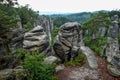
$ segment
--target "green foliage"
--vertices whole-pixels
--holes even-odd
[[[88,20],[90,18],[90,14],[92,13],[88,12],[81,12],[83,13],[79,13],[67,14],[63,14],[53,15],[49,16],[52,17],[54,19],[58,17],[63,17],[70,21],[75,21],[81,23],[81,24]],[[56,24],[55,21],[54,23]],[[59,21],[61,21],[60,19]],[[57,20],[57,22],[58,22],[58,21]],[[68,21],[67,20],[67,22],[68,22]],[[59,26],[60,26],[60,25],[59,24]]]
[[[65,62],[65,65],[72,66],[82,66],[85,62],[85,55],[81,53],[81,54],[78,55],[75,59],[71,61]]]
[[[110,17],[114,17],[112,16],[117,15],[120,17],[120,10],[113,10],[108,13]]]
[[[70,20],[64,17],[57,17],[53,19],[54,25],[59,27],[63,24],[67,22],[71,22],[73,20]]]
[[[12,55],[16,56],[17,59],[24,59],[25,58],[25,54],[30,54],[28,52],[23,49],[18,49],[10,54],[12,54]]]
[[[101,12],[99,12],[96,14],[91,14],[91,18],[83,24],[82,28],[84,29],[88,29],[93,31],[93,32],[98,28],[102,26],[107,27],[111,24],[111,20],[108,14],[108,13],[100,11]]]
[[[30,7],[29,9],[29,5],[25,5],[27,6],[22,6],[18,8],[16,8],[16,12],[18,16],[19,15],[21,19],[21,22],[24,28],[28,30],[32,29],[34,24],[37,19],[38,15],[39,16],[37,12],[33,11]]]
[[[17,20],[13,17],[12,16],[8,16],[4,11],[0,10],[0,27],[9,28],[17,26],[16,25]]]
[[[104,56],[103,49],[102,47],[106,44],[108,43],[106,38],[99,37],[99,38],[93,40],[87,37],[86,37],[84,41],[86,46],[88,46],[98,54],[98,55],[103,56]]]
[[[16,5],[14,4],[18,2],[14,0],[6,0],[11,3],[9,4],[3,4],[1,1],[0,6],[0,25],[3,25],[4,27],[7,26],[9,26],[6,28],[16,27],[14,28],[18,27],[16,26],[17,24],[17,20],[15,23],[16,15],[20,16],[21,21],[23,28],[28,29],[28,30],[32,28],[33,28],[33,26],[36,20],[37,20],[37,16],[40,16],[37,14],[39,13],[35,11],[30,8],[29,9],[29,5],[18,7],[17,8],[12,6]],[[14,5],[12,5],[11,1],[13,1],[13,3]],[[16,24],[16,25],[13,25],[13,23]],[[5,23],[7,25],[4,26]]]
[[[79,13],[71,14],[65,17],[68,18],[69,20],[76,21],[82,24],[90,18],[90,14],[92,13],[89,12],[81,12],[83,13]]]
[[[28,76],[28,80],[56,80],[56,77],[54,75],[54,66],[50,65],[46,65],[43,61],[45,60],[43,60],[44,56],[39,53],[36,52],[32,53],[32,55],[28,54],[25,55],[24,63],[23,61],[22,63],[23,67],[29,72]]]
[[[118,15],[119,19],[120,17],[120,10],[113,10],[108,13],[110,17],[113,17],[114,15]],[[118,21],[118,25],[120,25],[120,18]]]
[[[55,38],[58,33],[59,29],[59,27],[55,27],[52,32],[51,35],[51,39],[52,39],[51,43],[53,46],[54,40]]]
[[[33,25],[29,22],[27,22],[24,26],[24,28],[28,30],[28,31],[32,29],[33,27]]]
[[[101,56],[105,55],[103,53],[103,48],[102,48],[106,43],[107,45],[107,39],[105,37],[101,37],[99,33],[96,37],[95,35],[95,39],[92,39],[94,34],[98,31],[96,30],[99,30],[100,27],[104,27],[108,28],[108,27],[111,23],[112,22],[108,14],[108,13],[100,11],[101,12],[99,12],[95,14],[91,14],[91,19],[85,22],[82,27],[84,30],[88,30],[88,33],[86,34],[85,35],[84,41],[86,46],[88,46],[92,49],[98,54]]]

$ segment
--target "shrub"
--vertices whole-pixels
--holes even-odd
[[[82,66],[85,62],[85,55],[81,53],[81,54],[76,57],[75,60],[71,61],[65,62],[65,65],[72,66]]]
[[[106,44],[108,43],[106,38],[100,37],[93,40],[91,39],[87,36],[88,37],[85,37],[84,41],[86,46],[88,46],[98,54],[98,55],[103,56],[104,56],[103,49],[102,47]]]
[[[29,74],[28,75],[28,80],[56,80],[56,77],[54,75],[54,66],[52,65],[46,65],[43,61],[44,56],[40,54],[34,52],[34,53],[31,54],[33,55],[27,54],[25,56],[24,62],[22,62],[23,67],[27,70]]]

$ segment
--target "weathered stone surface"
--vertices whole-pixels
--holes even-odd
[[[80,32],[81,34],[81,27],[79,23],[75,22],[70,22],[63,24],[60,28],[60,30],[58,34],[54,43],[54,46],[53,47],[56,55],[64,62],[64,61],[68,61],[74,59],[76,55],[78,55],[80,43],[82,41],[81,36]]]
[[[35,27],[39,25],[43,27],[44,33],[45,31],[49,39],[49,43],[51,46],[51,33],[53,29],[53,22],[51,18],[47,16],[42,15],[41,17],[40,14],[37,18],[37,20],[36,20],[34,25]]]
[[[119,32],[118,17],[116,14],[113,18],[113,25],[110,26],[108,32],[108,40],[109,44],[108,44],[106,49],[106,53],[107,61],[111,64],[108,64],[108,68],[107,66],[108,69],[108,72],[112,75],[118,77],[119,76],[120,78],[120,72],[119,74],[120,70],[120,53],[118,39]]]
[[[27,78],[26,79],[27,75],[24,69],[4,69],[6,70],[1,70],[0,73],[0,80],[26,80]]]
[[[30,31],[26,33],[25,32],[24,38],[23,45],[24,43],[23,47],[26,49],[30,51],[36,51],[37,50],[41,52],[46,52],[48,47],[49,47],[49,41],[48,37],[43,30],[44,29],[40,26],[38,26],[34,28]]]
[[[54,56],[50,56],[46,58],[45,57],[44,61],[47,65],[52,64],[55,62],[59,62],[60,60],[60,59]]]
[[[17,29],[12,31],[12,36],[13,36],[10,44],[10,48],[13,50],[19,49],[23,48],[23,45],[24,35],[26,31],[25,29]]]
[[[92,69],[97,69],[98,67],[97,60],[94,54],[94,53],[89,47],[81,46],[81,48],[80,48],[82,53],[86,55],[89,67]]]
[[[113,66],[115,65],[110,65],[108,64],[107,68],[110,75],[111,75],[115,77],[120,77],[120,70],[115,67]]]
[[[56,65],[55,71],[56,73],[60,71],[64,70],[65,66],[63,65],[58,65],[57,67]]]

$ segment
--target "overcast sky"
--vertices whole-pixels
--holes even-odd
[[[120,9],[120,5],[119,0],[18,0],[19,4],[22,5],[29,4],[31,8],[37,11],[44,12],[81,12],[88,11],[86,12],[91,11],[106,10],[111,10]]]

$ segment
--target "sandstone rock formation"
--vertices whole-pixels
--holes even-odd
[[[49,40],[49,44],[51,44],[51,33],[53,29],[53,22],[51,18],[43,15],[40,16],[40,14],[37,18],[37,20],[36,20],[34,25],[35,27],[39,25],[43,27],[44,33],[45,31],[48,36]]]
[[[73,60],[75,57],[76,56],[78,55],[80,43],[82,39],[81,40],[80,30],[81,32],[81,27],[79,23],[75,22],[70,22],[63,24],[60,28],[60,30],[58,34],[54,43],[54,46],[53,46],[55,53],[63,62],[66,61]]]
[[[109,44],[107,46],[106,51],[107,61],[111,64],[108,64],[108,71],[111,75],[119,77],[117,76],[120,76],[120,53],[118,39],[119,30],[118,23],[118,17],[116,14],[114,17],[113,25],[110,26],[108,31],[109,37],[108,35],[108,40]]]
[[[23,45],[24,43],[23,47],[29,51],[34,51],[38,50],[38,51],[46,53],[47,50],[49,46],[49,41],[48,37],[41,26],[38,26],[36,27],[30,31],[26,33],[25,32],[24,38]]]
[[[10,45],[10,47],[12,50],[21,49],[23,48],[23,45],[24,35],[26,31],[25,29],[16,29],[12,31],[12,39]]]

